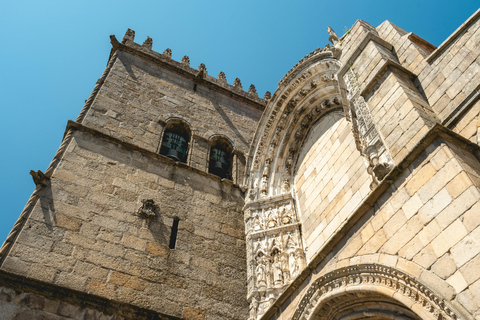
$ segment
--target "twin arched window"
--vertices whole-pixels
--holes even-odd
[[[191,139],[191,131],[188,125],[182,121],[178,120],[171,120],[166,124],[160,148],[160,154],[168,157],[175,161],[185,163],[187,162],[189,147],[189,143]],[[208,166],[208,172],[225,179],[232,179],[233,146],[225,137],[217,136],[210,140],[210,148]]]

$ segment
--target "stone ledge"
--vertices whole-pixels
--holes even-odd
[[[49,299],[62,301],[74,305],[94,309],[110,315],[116,315],[125,319],[164,320],[181,320],[181,318],[158,313],[154,311],[139,307],[129,304],[104,298],[99,296],[71,289],[66,288],[53,284],[29,278],[0,270],[0,284],[13,289],[17,291],[34,293]]]
[[[348,220],[344,221],[343,223],[331,237],[325,241],[324,245],[319,249],[311,261],[263,315],[259,320],[268,320],[276,313],[289,298],[303,283],[313,273],[315,269],[322,261],[361,219],[373,206],[382,195],[397,179],[433,141],[435,138],[440,137],[451,142],[475,155],[480,162],[480,146],[459,135],[440,124],[435,124],[402,161],[390,171],[382,181],[357,208],[353,213]]]

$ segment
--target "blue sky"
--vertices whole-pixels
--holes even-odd
[[[331,26],[340,36],[360,18],[375,26],[387,19],[437,46],[479,8],[479,1],[385,1],[322,1],[270,1],[191,1],[181,0],[161,1],[43,1],[3,0],[0,15],[0,59],[1,63],[0,86],[2,116],[0,120],[0,141],[2,177],[0,187],[0,244],[4,240],[34,189],[34,184],[28,172],[32,169],[45,171],[61,141],[67,121],[75,119],[105,67],[111,47],[108,35],[115,34],[120,40],[128,27],[136,31],[136,42],[142,43],[147,35],[153,38],[153,50],[163,52],[167,47],[172,49],[174,59],[179,61],[184,55],[189,55],[192,68],[204,62],[210,75],[215,76],[223,70],[230,84],[239,76],[245,89],[253,83],[262,97],[266,90],[274,92],[281,77],[301,58],[316,48],[325,46],[328,41],[327,26]]]

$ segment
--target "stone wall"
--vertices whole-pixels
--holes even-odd
[[[185,165],[175,165],[170,159],[106,140],[100,134],[79,126],[75,132],[60,163],[42,192],[2,267],[6,271],[111,299],[179,317],[191,308],[213,319],[243,319],[246,313],[245,284],[246,273],[244,232],[242,215],[243,193],[230,182],[221,182],[219,178],[191,169]],[[143,199],[154,199],[157,219],[146,219],[138,214]],[[175,249],[169,248],[173,219],[179,219]]]
[[[303,306],[313,303],[309,312],[313,311],[318,300],[308,300],[319,287],[310,287],[316,280],[330,272],[351,266],[375,264],[388,266],[417,279],[420,283],[446,301],[446,305],[459,317],[478,318],[480,294],[480,275],[477,271],[480,259],[480,221],[478,214],[480,207],[480,192],[479,185],[480,163],[470,152],[443,138],[437,137],[406,169],[355,225],[331,251],[320,252],[324,259],[311,271],[312,276],[305,279],[303,283],[295,285],[296,289],[280,307],[282,312],[275,315],[272,319],[290,319]],[[399,298],[398,290],[388,293],[380,287],[375,292],[387,295],[404,304],[419,314],[418,307],[424,309],[420,302],[413,297],[404,301]],[[363,288],[351,289],[359,292],[371,290],[365,284]]]
[[[364,160],[356,147],[349,123],[341,113],[334,112],[321,119],[312,127],[299,156],[295,177],[295,186],[298,202],[300,220],[303,226],[302,231],[305,243],[305,248],[308,262],[314,257],[318,250],[337,230],[342,223],[370,192],[371,177],[367,172]]]

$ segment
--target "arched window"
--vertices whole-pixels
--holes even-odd
[[[233,146],[226,139],[221,137],[217,137],[212,140],[210,151],[209,162],[209,170],[208,172],[218,176],[225,179],[232,179]]]
[[[188,154],[188,149],[190,138],[190,130],[188,125],[179,120],[172,120],[167,123],[164,132],[160,150],[160,154],[164,155],[170,158],[175,161],[186,163]]]

